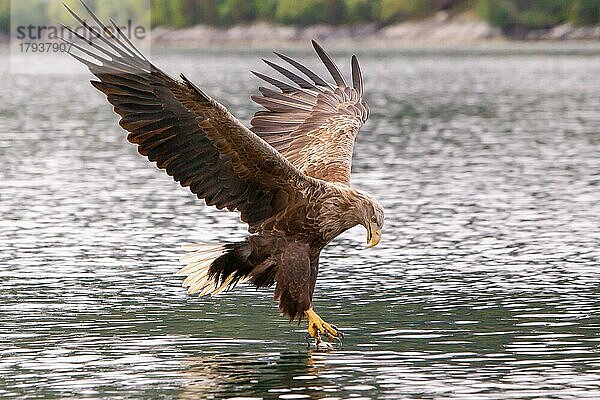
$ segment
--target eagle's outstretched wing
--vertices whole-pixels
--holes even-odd
[[[263,87],[258,88],[263,96],[252,96],[253,100],[267,109],[257,112],[251,122],[253,131],[278,150],[301,171],[312,177],[334,182],[339,182],[349,185],[354,142],[359,129],[366,122],[369,112],[367,105],[363,101],[363,83],[361,71],[356,56],[352,56],[352,87],[348,86],[338,68],[320,45],[313,41],[313,45],[318,55],[334,79],[336,85],[331,85],[304,65],[282,54],[274,53],[306,76],[308,80],[289,70],[268,60],[263,61],[294,83],[290,84],[254,71],[255,75],[279,89],[275,90]]]
[[[99,80],[91,83],[105,94],[117,113],[121,116],[120,125],[129,132],[127,139],[138,146],[138,151],[199,197],[220,209],[239,210],[243,221],[249,224],[249,232],[254,232],[262,222],[282,209],[310,180],[271,146],[247,128],[228,112],[226,108],[212,99],[182,75],[180,81],[173,79],[149,62],[135,47],[111,19],[115,33],[110,39],[99,34],[87,23],[67,7],[75,19],[96,39],[92,41],[85,38],[74,29],[67,28],[82,41],[72,44],[71,55],[86,65]],[[110,32],[82,1],[90,16],[104,32]]]

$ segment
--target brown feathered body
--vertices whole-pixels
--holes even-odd
[[[308,80],[270,61],[265,62],[294,83],[289,84],[256,72],[257,76],[279,89],[260,88],[261,95],[252,98],[266,108],[256,113],[249,130],[222,106],[182,75],[180,80],[175,80],[148,61],[113,22],[114,34],[110,39],[100,35],[93,41],[85,39],[75,31],[70,31],[82,41],[72,44],[71,55],[86,65],[97,78],[92,84],[103,93],[121,117],[120,125],[129,132],[127,140],[137,145],[138,151],[209,205],[239,213],[241,220],[248,224],[249,236],[242,241],[223,245],[191,245],[192,252],[182,258],[189,264],[179,272],[187,276],[184,285],[192,293],[209,294],[232,288],[241,281],[248,281],[261,288],[276,284],[275,295],[283,312],[291,319],[301,319],[304,311],[311,307],[321,249],[339,234],[357,224],[383,224],[383,213],[379,204],[371,196],[350,186],[350,174],[353,145],[359,129],[368,117],[368,109],[362,100],[362,78],[356,57],[352,58],[352,87],[348,86],[333,62],[320,46],[314,43],[317,53],[335,80],[335,85],[331,85],[304,66],[284,55],[277,55],[306,76]],[[104,32],[108,30],[84,4],[90,16]],[[89,24],[71,12],[82,26],[93,32]]]
[[[323,182],[316,188],[307,188],[302,197],[296,198],[293,207],[284,206],[274,215],[267,220],[242,242],[230,244],[226,252],[211,264],[209,273],[218,283],[226,282],[229,277],[233,276],[231,283],[246,280],[258,287],[269,287],[276,283],[275,298],[279,304],[280,310],[292,320],[302,318],[303,312],[312,306],[312,299],[318,273],[320,251],[333,239],[346,230],[358,224],[353,207],[365,201],[361,193],[349,188]]]

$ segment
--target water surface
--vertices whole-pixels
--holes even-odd
[[[191,241],[222,241],[242,239],[246,231],[235,215],[207,208],[136,153],[126,141],[108,104],[87,82],[87,75],[46,76],[9,75],[3,52],[0,76],[0,337],[0,397],[5,398],[311,398],[600,398],[600,236],[600,52],[501,52],[360,52],[371,115],[356,144],[353,183],[379,197],[387,212],[381,245],[365,250],[363,228],[351,229],[323,252],[314,308],[346,332],[345,346],[331,351],[306,351],[303,325],[289,324],[279,315],[270,290],[257,290],[244,286],[215,298],[189,297],[181,287],[182,278],[176,275],[180,244]],[[154,60],[172,74],[184,72],[246,122],[256,109],[248,97],[259,83],[247,70],[267,70],[259,62],[262,52],[155,51]],[[309,53],[293,54],[316,66]]]

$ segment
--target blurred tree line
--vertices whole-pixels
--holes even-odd
[[[479,0],[476,6],[477,13],[487,21],[506,30],[519,27],[528,29],[547,28],[566,22],[578,25],[591,25],[600,23],[600,0],[539,0],[535,1],[525,0]]]
[[[134,0],[112,1],[86,0],[96,10],[103,9],[119,19],[119,9],[130,12],[145,13],[150,12],[152,26],[163,25],[175,27],[191,26],[196,24],[229,25],[259,21],[303,26],[321,23],[334,24],[350,24],[373,23],[384,25],[406,20],[427,17],[441,10],[456,13],[472,10],[489,22],[506,30],[517,28],[547,28],[567,21],[577,25],[600,24],[600,0],[150,0],[151,10],[139,10],[135,8],[144,3]],[[29,16],[41,15],[55,19],[64,15],[59,2],[36,1],[39,9],[31,10]],[[0,0],[0,31],[8,31],[10,18],[10,0]],[[32,3],[28,0],[17,3]]]
[[[411,19],[427,17],[442,9],[453,13],[473,10],[481,17],[496,26],[508,29],[519,26],[525,28],[544,28],[567,22],[579,25],[587,25],[600,23],[600,0],[151,0],[153,25],[165,25],[180,27],[203,23],[211,25],[227,25],[260,21],[301,26],[322,23],[338,25],[344,24],[376,23],[384,25]]]

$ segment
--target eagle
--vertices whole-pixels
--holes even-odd
[[[84,8],[100,30],[94,27],[65,5],[68,11],[80,25],[75,29],[62,25],[72,34],[71,38],[63,38],[70,46],[69,54],[85,65],[96,78],[90,83],[104,94],[120,118],[120,126],[128,131],[127,140],[136,145],[138,152],[210,206],[239,212],[240,220],[247,224],[249,235],[240,241],[221,244],[201,243],[186,245],[188,252],[180,259],[185,265],[178,274],[186,276],[183,285],[190,294],[213,295],[246,281],[258,288],[275,286],[274,297],[282,314],[299,323],[306,317],[308,324],[307,341],[332,342],[344,339],[341,330],[323,320],[313,309],[313,297],[322,249],[343,232],[357,225],[365,226],[369,247],[379,244],[384,223],[384,208],[371,194],[351,186],[350,179],[353,148],[359,129],[367,121],[369,109],[363,98],[363,78],[356,55],[351,58],[351,85],[349,85],[332,59],[317,42],[312,41],[313,48],[335,82],[330,83],[296,60],[276,52],[276,56],[294,69],[264,59],[265,63],[282,76],[278,79],[252,70],[256,76],[271,86],[258,88],[261,94],[250,98],[264,108],[255,113],[248,128],[225,108],[182,74],[178,80],[169,76],[146,58],[112,20],[110,29],[82,2]]]

